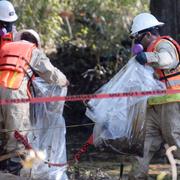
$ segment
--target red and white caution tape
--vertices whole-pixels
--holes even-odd
[[[50,166],[54,166],[59,167],[66,166],[70,165],[74,163],[74,161],[78,161],[80,160],[80,156],[85,153],[87,152],[89,146],[92,145],[93,145],[93,135],[91,135],[88,139],[87,141],[74,156],[74,158],[66,163],[53,163],[48,161],[44,161],[44,163],[49,165]],[[17,130],[16,131],[15,129],[14,134],[15,139],[24,145],[25,149],[29,150],[33,150],[35,154],[36,154],[36,151],[34,151],[33,148],[28,141],[28,139],[24,136]]]
[[[160,90],[148,91],[144,91],[124,92],[116,93],[98,94],[89,94],[81,95],[63,96],[43,97],[30,98],[20,99],[1,99],[0,102],[1,105],[11,104],[18,103],[37,103],[48,102],[65,101],[81,101],[93,99],[111,98],[129,97],[147,96],[158,95],[173,94],[180,93],[180,89],[178,90]]]

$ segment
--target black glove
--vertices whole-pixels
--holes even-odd
[[[141,65],[143,65],[147,63],[147,58],[145,52],[141,52],[137,54],[135,58],[137,62],[138,61]]]

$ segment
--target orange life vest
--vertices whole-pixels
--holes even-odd
[[[13,89],[18,89],[20,86],[26,73],[27,73],[27,69],[31,67],[30,66],[29,64],[31,59],[32,51],[35,47],[35,45],[31,43],[24,41],[20,41],[16,42],[13,42],[7,43],[2,46],[0,50],[0,86],[3,87]]]
[[[169,71],[168,73],[161,69],[157,69],[155,70],[157,75],[158,75],[159,79],[160,80],[165,83],[167,88],[170,89],[180,89],[180,69],[179,65],[180,57],[180,47],[178,43],[169,36],[160,36],[159,38],[148,47],[147,52],[152,52],[156,51],[156,47],[157,47],[159,43],[161,43],[163,40],[166,41],[168,40],[171,44],[175,46],[176,50],[176,54],[178,62],[178,64],[176,68]]]

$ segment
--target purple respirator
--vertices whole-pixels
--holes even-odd
[[[134,44],[131,50],[133,55],[136,55],[144,50],[143,46],[140,44]]]
[[[0,28],[0,36],[4,36],[7,32],[8,31],[4,28]]]

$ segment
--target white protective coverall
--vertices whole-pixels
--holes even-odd
[[[180,103],[176,102],[167,102],[163,104],[158,104],[150,105],[147,110],[146,121],[146,133],[144,151],[144,158],[136,157],[133,160],[133,167],[129,177],[130,180],[144,180],[148,178],[147,173],[148,175],[148,170],[150,161],[155,153],[160,149],[161,145],[165,142],[170,146],[175,145],[178,149],[175,154],[178,157],[180,157]],[[146,52],[147,62],[152,64],[153,68],[158,68],[166,70],[171,69],[176,67],[178,62],[176,54],[176,50],[174,46],[168,41],[161,41],[156,48],[156,52]]]
[[[30,108],[29,103],[20,103],[18,104],[0,105],[0,118],[1,128],[6,129],[11,131],[11,132],[5,134],[7,142],[4,146],[4,150],[11,151],[18,148],[22,147],[22,144],[17,142],[15,138],[14,139],[14,134],[12,130],[16,129],[18,130],[22,130],[22,131],[21,133],[25,135],[29,131],[24,131],[23,130],[27,130],[31,128],[30,121]],[[48,83],[57,85],[61,86],[65,86],[67,85],[67,81],[66,77],[62,72],[52,65],[48,57],[42,51],[37,48],[35,48],[32,52],[31,60],[30,64],[36,73],[43,79]],[[4,87],[0,87],[0,99],[15,99],[28,98],[27,91],[27,85],[29,78],[25,76],[21,85],[19,89],[18,90],[6,89],[2,88]],[[32,71],[30,68],[27,73],[31,76],[32,75]]]

